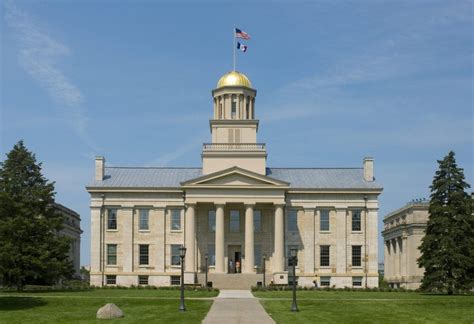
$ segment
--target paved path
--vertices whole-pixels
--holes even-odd
[[[228,324],[243,323],[252,323],[273,324],[275,323],[271,317],[267,314],[257,299],[247,290],[221,290],[219,296],[215,298],[215,300],[209,312],[203,321],[204,324],[220,324],[224,323]]]

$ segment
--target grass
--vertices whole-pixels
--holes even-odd
[[[261,298],[261,303],[273,319],[278,323],[308,323],[312,322],[325,323],[451,323],[474,323],[474,296],[454,296],[396,292],[356,292],[334,291],[297,291],[297,296],[299,312],[291,313],[291,291],[271,291],[269,292],[254,292],[255,296]]]
[[[78,323],[105,322],[96,319],[96,313],[98,309],[107,303],[114,303],[124,312],[125,317],[116,321],[127,323],[150,322],[177,323],[201,323],[211,306],[213,301],[204,297],[214,297],[218,292],[196,291],[186,291],[185,296],[189,298],[197,298],[186,300],[187,312],[178,312],[179,302],[179,290],[117,289],[96,289],[88,291],[64,292],[57,291],[16,293],[12,292],[0,293],[0,323]]]

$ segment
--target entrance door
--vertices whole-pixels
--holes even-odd
[[[229,245],[228,248],[228,261],[229,259],[228,266],[228,273],[237,273],[241,272],[241,266],[242,262],[241,257],[241,245]]]

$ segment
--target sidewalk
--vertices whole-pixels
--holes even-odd
[[[275,323],[260,304],[257,298],[254,297],[249,290],[221,290],[219,295],[215,300],[209,312],[203,321],[204,324],[219,324],[224,323],[228,324],[241,323],[256,323],[271,324]]]

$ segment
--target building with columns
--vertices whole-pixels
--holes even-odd
[[[204,272],[209,269],[209,280],[217,287],[244,288],[262,281],[264,271],[267,283],[288,284],[288,251],[297,248],[299,261],[296,270],[298,284],[303,286],[374,287],[378,285],[377,231],[378,197],[383,188],[375,182],[373,158],[365,158],[360,168],[273,168],[267,166],[267,152],[265,144],[257,141],[259,121],[256,117],[256,92],[247,76],[233,70],[221,77],[212,93],[213,107],[210,122],[211,142],[202,144],[202,167],[190,168],[162,167],[158,168],[130,167],[107,167],[104,157],[96,157],[95,179],[86,187],[91,196],[91,285],[146,285],[167,286],[181,283],[179,249],[183,244],[186,248],[184,283],[204,283]]]
[[[421,241],[424,236],[429,216],[429,202],[421,200],[409,203],[403,207],[387,215],[384,219],[384,229],[382,233],[384,240],[384,280],[393,288],[397,288],[418,289],[421,283],[424,273],[424,268],[418,266],[417,260],[421,254],[419,248]]]

